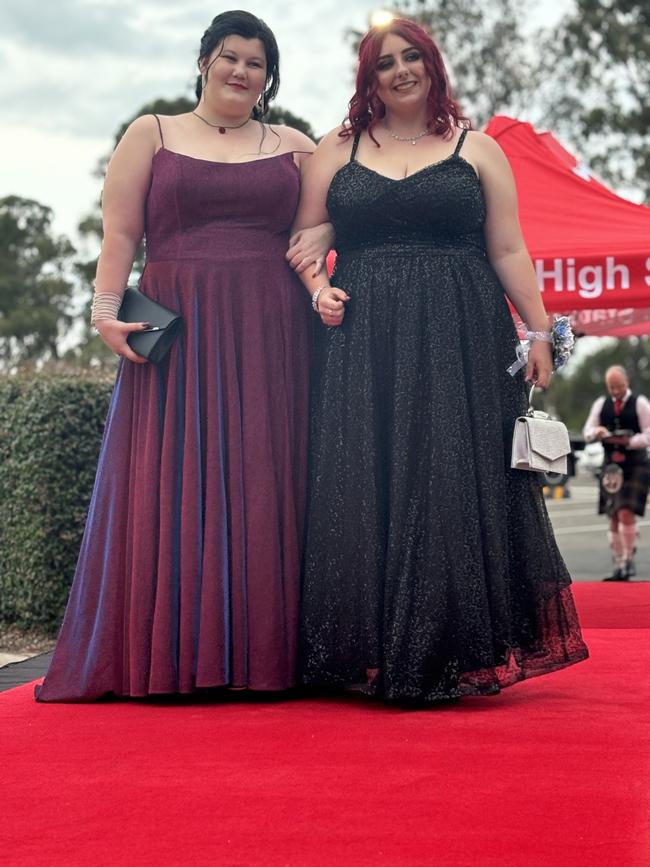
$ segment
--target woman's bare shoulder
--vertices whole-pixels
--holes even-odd
[[[318,147],[329,150],[344,149],[351,147],[354,136],[352,132],[348,126],[342,124],[327,132],[320,140]]]
[[[508,174],[510,170],[509,163],[501,147],[495,139],[483,132],[475,130],[469,130],[466,135],[461,154],[467,161],[473,164],[481,179],[484,180],[494,172]]]
[[[115,149],[115,153],[126,154],[147,154],[151,156],[160,145],[161,136],[156,118],[153,114],[140,115],[132,121],[123,132]]]
[[[282,150],[286,151],[303,152],[309,153],[314,151],[316,146],[312,139],[304,133],[296,128],[280,124],[269,124],[268,126],[271,132],[280,137],[282,145]]]
[[[478,153],[488,156],[493,155],[502,155],[503,151],[497,141],[489,135],[479,130],[468,130],[466,136],[464,146],[470,147]]]
[[[154,114],[144,114],[134,119],[128,126],[125,131],[124,136],[128,135],[131,137],[145,137],[158,132],[158,122]]]
[[[140,116],[132,121],[125,132],[125,136],[144,138],[150,138],[159,144],[162,129],[163,136],[168,131],[186,127],[191,116],[191,111],[177,115],[145,114]]]
[[[323,166],[328,168],[332,173],[349,160],[352,146],[353,139],[353,135],[340,135],[346,129],[341,125],[327,132],[320,140],[315,153],[315,157],[318,163]]]

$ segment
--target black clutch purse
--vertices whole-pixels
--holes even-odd
[[[182,317],[145,295],[135,288],[127,287],[118,314],[118,320],[129,323],[138,322],[147,322],[151,325],[150,329],[130,333],[126,341],[133,351],[155,364],[159,363],[165,358],[176,338],[182,326]]]

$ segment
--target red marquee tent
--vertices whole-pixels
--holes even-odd
[[[539,133],[529,124],[503,116],[495,116],[484,130],[499,142],[513,169],[518,192],[521,223],[525,239],[535,265],[546,308],[550,312],[572,313],[577,331],[590,334],[622,336],[634,334],[650,334],[650,208],[622,199],[599,182],[548,132]]]

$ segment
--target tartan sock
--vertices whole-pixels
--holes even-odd
[[[619,535],[621,539],[622,547],[622,551],[625,561],[632,560],[633,550],[635,546],[636,534],[636,524],[634,523],[629,524],[625,523],[621,523],[619,526]]]
[[[625,560],[623,547],[623,543],[618,530],[616,531],[610,529],[608,532],[608,540],[613,553],[614,562],[617,567],[621,567],[624,563]]]

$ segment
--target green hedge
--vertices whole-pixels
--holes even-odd
[[[76,374],[38,374],[0,377],[0,622],[52,632],[59,626],[71,584],[93,485],[98,454],[113,383],[114,375],[80,373]]]

